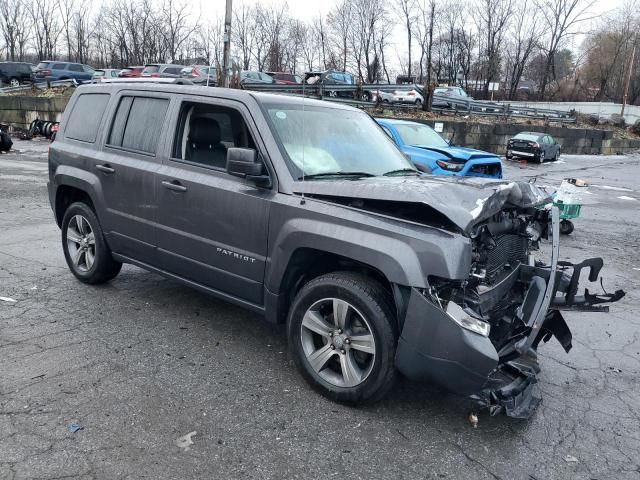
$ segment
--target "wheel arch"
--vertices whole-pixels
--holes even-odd
[[[59,166],[53,180],[54,185],[56,185],[54,196],[52,199],[52,204],[54,208],[54,213],[57,224],[61,226],[64,213],[71,204],[77,201],[86,201],[91,207],[100,221],[100,213],[97,208],[100,204],[101,192],[98,179],[93,175],[83,170],[74,167],[64,166]]]

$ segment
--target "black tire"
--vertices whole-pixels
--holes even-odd
[[[122,264],[114,260],[110,250],[104,238],[100,224],[92,208],[84,202],[77,202],[70,205],[65,212],[62,222],[62,243],[65,259],[72,273],[81,281],[88,284],[98,284],[107,282],[112,279],[120,272]],[[86,242],[75,242],[68,237],[70,223],[74,222],[77,227],[77,216],[81,217],[88,223],[89,229],[75,228],[73,224],[71,228],[82,235],[81,230],[93,232],[93,259],[89,265],[88,253],[80,254],[78,265],[72,258],[80,249],[81,244],[87,247],[90,252],[91,246]],[[74,243],[79,246],[74,252],[70,251],[70,243]],[[81,264],[84,257],[84,268]]]
[[[389,294],[379,283],[363,275],[344,272],[336,272],[320,276],[310,281],[298,292],[291,306],[287,323],[289,347],[297,367],[306,381],[318,392],[332,400],[353,405],[373,402],[382,398],[392,388],[397,374],[394,364],[397,341],[397,330],[393,304]],[[335,300],[346,303],[351,307],[344,310],[344,330],[334,330],[331,338],[306,330],[303,324],[304,317],[316,305]],[[348,356],[359,372],[354,385],[339,385],[340,381],[328,381],[327,376],[342,377],[345,384],[348,377],[336,370],[344,371],[342,365]],[[317,371],[312,367],[309,358],[329,346],[334,352],[327,352],[330,356]],[[363,352],[355,346],[356,338],[363,330],[366,334],[359,337],[373,339],[373,354]],[[309,332],[321,340],[312,354],[306,353]],[[328,328],[338,328],[330,321],[325,321]],[[365,327],[359,333],[355,332],[358,323]],[[335,319],[335,315],[331,312],[327,318]]]
[[[540,152],[535,158],[535,161],[540,164],[543,164],[545,160],[545,156],[544,152]]]
[[[554,162],[559,160],[560,154],[560,150],[557,150],[557,151],[553,159]]]
[[[12,87],[16,87],[20,86],[20,82],[18,78],[12,77],[9,81],[9,86]]]
[[[422,103],[422,100],[418,99],[416,99],[415,104],[417,107],[421,107]]]
[[[574,230],[574,226],[573,222],[570,221],[565,219],[566,220],[561,220],[560,225],[560,233],[564,235],[567,235],[571,234]]]
[[[361,100],[367,102],[371,101],[371,96],[369,92],[363,92],[363,93],[361,96]]]

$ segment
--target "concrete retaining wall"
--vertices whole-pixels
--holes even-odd
[[[562,146],[562,152],[570,154],[621,154],[640,149],[640,139],[629,140],[623,139],[614,139],[612,130],[578,129],[559,127],[542,127],[503,123],[487,124],[453,121],[443,121],[443,136],[453,139],[453,144],[476,148],[500,154],[505,154],[507,141],[513,136],[522,131],[535,131],[551,134]],[[27,129],[34,119],[38,118],[44,121],[60,121],[69,97],[36,97],[0,96],[0,122]],[[435,120],[415,120],[433,127]]]
[[[7,124],[24,129],[29,128],[30,123],[37,118],[44,121],[60,121],[69,97],[32,97],[10,96],[0,96],[0,123]]]
[[[561,144],[563,153],[572,154],[622,154],[640,149],[640,139],[614,139],[612,130],[579,129],[560,127],[546,127],[499,123],[495,124],[483,124],[452,121],[414,120],[433,127],[436,122],[443,124],[443,137],[452,139],[455,145],[470,147],[492,152],[502,155],[505,153],[508,140],[519,132],[528,131],[547,133],[554,137],[557,142]]]

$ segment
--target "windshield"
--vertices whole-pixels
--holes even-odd
[[[393,125],[405,145],[417,145],[439,147],[448,147],[449,145],[441,136],[428,126],[422,124],[398,123]]]
[[[333,173],[341,173],[345,174],[357,172],[357,176],[382,175],[388,172],[406,169],[415,170],[413,166],[377,124],[365,112],[337,109],[328,107],[306,106],[303,113],[301,104],[266,104],[268,117],[282,153],[294,178],[300,179],[304,176]]]

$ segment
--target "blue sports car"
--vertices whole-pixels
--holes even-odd
[[[375,119],[398,146],[402,152],[409,156],[411,160],[420,171],[437,175],[475,176],[502,179],[502,166],[499,157],[495,154],[469,148],[452,146],[429,126],[421,123],[401,120],[379,118]]]

